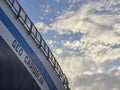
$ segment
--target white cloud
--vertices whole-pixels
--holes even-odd
[[[45,6],[44,14],[45,12],[45,14],[49,14],[51,11],[51,6],[49,4]]]
[[[92,75],[85,75],[81,77],[77,76],[79,77],[76,77],[75,81],[76,79],[75,88],[74,90],[77,90],[76,88],[80,88],[78,90],[114,90],[115,89],[119,90],[120,86],[119,87],[120,79],[118,79],[118,77],[113,76],[105,74],[93,74],[95,75],[90,76]]]
[[[62,44],[64,48],[70,48],[68,49],[64,49],[65,50],[59,53],[64,55],[64,51],[68,52],[68,55],[69,56],[63,57],[57,56],[58,60],[64,71],[67,75],[70,81],[70,85],[73,90],[119,90],[120,88],[119,84],[120,78],[119,80],[120,75],[120,71],[118,67],[114,65],[113,67],[111,64],[111,68],[107,69],[103,66],[102,65],[103,63],[107,64],[107,61],[112,62],[113,62],[118,59],[120,59],[120,29],[119,25],[120,23],[119,18],[120,20],[120,16],[118,13],[120,7],[116,7],[116,5],[120,4],[120,0],[98,0],[100,1],[94,0],[95,1],[88,0],[88,2],[80,6],[80,8],[76,11],[68,11],[64,13],[56,19],[56,21],[50,25],[50,28],[52,28],[52,30],[56,30],[59,34],[67,34],[70,32],[76,33],[80,32],[83,34],[80,40],[76,40],[72,42],[65,40]],[[76,55],[76,51],[75,50],[77,50],[78,52],[82,52],[82,54]],[[70,49],[74,50],[73,51],[71,54],[69,49]],[[58,51],[56,53],[60,51],[58,49]]]
[[[71,49],[76,50],[74,49],[80,48],[80,41],[76,40],[72,42],[68,41],[66,41],[62,43],[63,45],[64,46]]]
[[[56,50],[56,54],[59,55],[63,53],[63,50],[61,48],[57,48]]]
[[[81,60],[84,58],[80,57],[77,57],[73,55],[70,56],[66,58],[65,57],[63,61],[62,59],[64,58],[57,57],[57,58],[59,61],[60,65],[61,65],[64,72],[65,73],[66,73],[70,83],[70,87],[75,90],[97,90],[95,89],[101,90],[102,87],[102,90],[111,90],[115,88],[119,90],[120,87],[119,86],[120,81],[119,76],[120,78],[120,73],[119,67],[117,68],[118,67],[113,67],[106,71],[103,67],[100,66],[102,65],[97,65],[95,62],[87,60]],[[119,70],[119,71],[115,71],[118,70]]]
[[[114,27],[115,32],[120,33],[120,23],[115,23],[117,24],[114,24],[113,29]]]
[[[73,33],[80,32],[84,35],[83,36],[80,41],[73,41],[71,44],[68,40],[64,45],[65,46],[69,46],[67,47],[73,48],[77,46],[78,47],[82,50],[85,50],[85,55],[90,59],[91,59],[95,60],[99,62],[103,62],[106,60],[111,59],[109,58],[114,59],[112,58],[113,56],[115,60],[115,57],[118,58],[119,54],[116,55],[115,55],[116,51],[118,53],[120,52],[120,49],[112,49],[111,46],[113,46],[117,44],[120,44],[120,37],[117,35],[116,34],[113,28],[119,28],[115,21],[119,19],[119,15],[114,15],[114,18],[112,14],[111,15],[104,13],[105,11],[101,14],[97,14],[94,12],[91,11],[97,7],[98,11],[103,7],[103,5],[109,4],[109,6],[107,9],[108,11],[110,6],[111,7],[113,2],[114,1],[110,2],[103,1],[105,2],[100,1],[102,2],[90,2],[86,4],[85,4],[76,12],[69,17],[61,19],[58,18],[58,19],[55,23],[51,24],[51,27],[55,29],[53,30],[57,30],[57,32],[62,33],[67,33],[70,31],[75,32]],[[59,17],[66,17],[64,16],[68,14],[63,15]],[[102,57],[102,61],[101,59]]]
[[[38,22],[36,23],[35,24],[35,25],[40,32],[42,31],[43,32],[47,32],[49,29],[49,27],[45,24],[42,22]]]
[[[56,30],[61,33],[64,32],[66,31],[64,30],[71,30],[73,32],[80,32],[84,33],[91,32],[96,30],[99,31],[99,29],[102,29],[106,27],[102,27],[102,25],[110,27],[110,26],[116,22],[114,21],[119,19],[119,15],[114,15],[114,18],[113,15],[106,14],[102,13],[104,14],[98,14],[94,13],[94,9],[97,9],[98,10],[103,7],[104,3],[105,2],[90,2],[88,3],[87,3],[81,6],[76,12],[74,11],[68,11],[57,18],[59,19],[54,23],[50,25]]]
[[[81,0],[68,0],[69,3],[76,3],[80,1]]]
[[[55,44],[57,42],[54,40],[47,40],[48,44],[51,45]]]
[[[110,65],[108,62],[112,63],[120,59],[120,15],[119,13],[120,9],[120,5],[119,7],[120,1],[118,0],[87,0],[87,2],[83,3],[78,10],[74,11],[64,10],[64,13],[57,17],[55,22],[51,23],[53,24],[47,25],[41,22],[39,22],[35,24],[37,28],[46,32],[49,30],[54,30],[60,34],[62,35],[65,34],[69,35],[71,33],[69,32],[78,33],[82,33],[82,35],[80,39],[71,41],[66,40],[62,40],[62,46],[58,47],[53,44],[58,43],[57,39],[53,41],[54,40],[48,40],[48,44],[54,48],[54,52],[62,69],[67,76],[69,80],[71,89],[74,90],[119,90],[120,88],[119,84],[120,82],[120,67],[114,65],[110,67],[106,68],[103,64]],[[74,3],[79,2],[79,0],[69,0],[70,3]],[[47,10],[51,7],[47,7],[49,8],[45,10]],[[55,1],[59,2],[59,0]]]

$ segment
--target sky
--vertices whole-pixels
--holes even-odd
[[[34,23],[49,46],[60,65],[64,73],[67,75],[69,82],[71,90],[120,90],[120,0],[19,0],[20,3],[28,15]]]

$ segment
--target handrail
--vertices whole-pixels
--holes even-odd
[[[4,0],[9,6],[11,8],[17,19],[19,19],[19,20],[25,27],[28,32],[29,35],[31,35],[35,42],[38,46],[38,48],[42,48],[41,49],[47,58],[49,62],[50,62],[53,67],[53,68],[62,82],[62,83],[65,88],[65,90],[70,90],[68,83],[68,80],[66,76],[63,72],[55,57],[54,58],[53,54],[48,46],[42,37],[40,33],[37,29],[33,23],[27,15],[21,6],[18,2],[17,0]]]

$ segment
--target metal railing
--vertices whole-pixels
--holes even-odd
[[[63,72],[55,57],[54,58],[53,54],[48,46],[42,37],[40,33],[37,29],[33,23],[27,15],[21,6],[18,2],[17,0],[4,0],[9,6],[15,15],[18,20],[19,18],[19,20],[25,27],[29,35],[31,35],[35,42],[38,46],[38,48],[42,48],[41,49],[47,58],[47,59],[51,64],[53,67],[53,68],[56,72],[58,76],[62,82],[63,86],[64,84],[65,90],[70,90],[69,86],[68,85],[68,80],[66,76]]]

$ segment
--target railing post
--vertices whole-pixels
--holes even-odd
[[[42,38],[40,34],[40,40],[38,46],[38,48],[41,48]]]
[[[21,7],[19,7],[19,9],[16,15],[16,18],[19,18],[20,17]]]
[[[53,63],[53,68],[55,71],[55,67],[56,61],[54,55],[52,59],[54,60]]]
[[[42,42],[44,42],[44,46],[43,46],[45,53],[46,51],[45,49],[46,45],[45,41]]]
[[[27,17],[26,13],[25,15],[25,18],[24,23],[26,23]]]
[[[9,1],[13,7],[13,5],[15,0],[11,0],[13,1],[11,3],[10,0]]]
[[[50,57],[51,60],[50,55],[50,50],[48,46],[48,52],[47,57],[48,61]]]
[[[28,34],[31,34],[33,25],[32,23],[32,21],[29,29]]]

